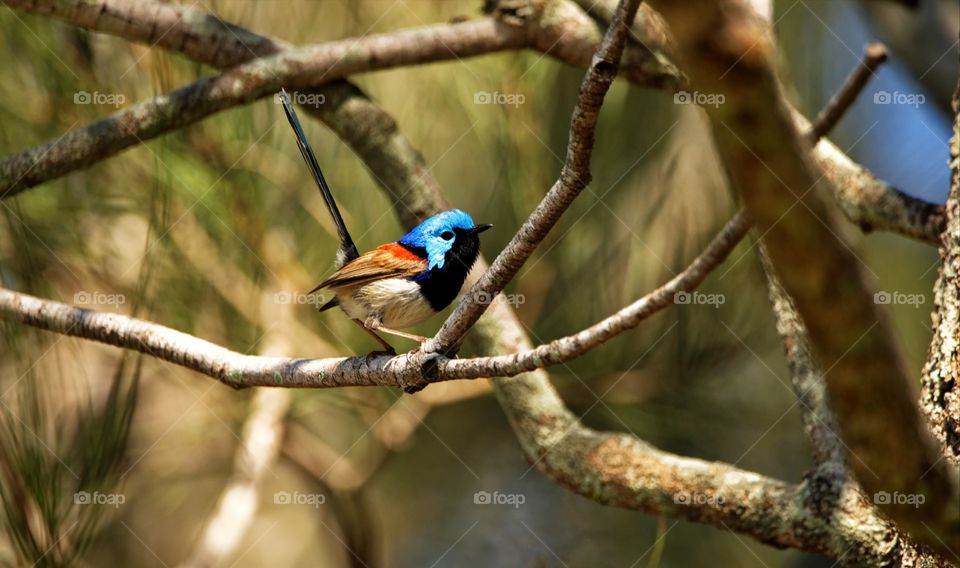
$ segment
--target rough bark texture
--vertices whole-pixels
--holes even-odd
[[[808,157],[810,148],[802,140],[782,97],[772,64],[774,48],[768,27],[743,0],[697,1],[683,3],[657,2],[674,34],[678,51],[696,89],[725,95],[725,104],[708,108],[717,144],[729,175],[761,233],[775,269],[805,322],[817,359],[826,370],[827,391],[848,453],[848,464],[867,493],[922,495],[924,504],[880,503],[881,508],[916,537],[944,551],[948,546],[960,550],[960,492],[956,471],[945,462],[916,405],[915,391],[886,317],[878,308],[863,275],[862,262],[842,235],[844,229],[823,197],[830,189]]]
[[[934,289],[935,305],[932,324],[934,334],[922,379],[922,403],[934,432],[944,447],[948,459],[955,465],[960,465],[960,386],[957,381],[960,376],[960,284],[960,81],[954,99],[954,132],[950,144],[951,187],[947,203],[947,230],[943,233],[940,251],[942,263]]]

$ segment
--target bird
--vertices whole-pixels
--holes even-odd
[[[480,252],[479,234],[491,228],[491,224],[476,224],[470,215],[459,209],[447,210],[427,218],[397,241],[381,245],[361,255],[348,230],[288,96],[285,91],[281,91],[280,97],[289,122],[295,133],[300,151],[310,169],[336,226],[339,241],[335,272],[310,291],[309,295],[328,288],[334,297],[318,308],[321,312],[337,307],[375,339],[388,355],[397,353],[377,332],[389,334],[423,343],[427,338],[396,329],[416,325],[446,308],[458,295]]]

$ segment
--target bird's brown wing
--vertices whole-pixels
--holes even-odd
[[[333,288],[359,286],[375,281],[388,278],[406,278],[420,273],[427,268],[427,261],[412,253],[400,245],[393,243],[374,249],[347,263],[328,278],[319,284],[311,293],[322,288]]]

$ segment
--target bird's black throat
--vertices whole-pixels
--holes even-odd
[[[422,293],[434,311],[440,311],[447,307],[457,296],[468,274],[479,254],[479,238],[474,234],[458,234],[452,248],[446,253],[443,267],[436,267],[412,278],[419,284]],[[404,245],[407,249],[421,257],[426,258],[426,252],[423,248]]]

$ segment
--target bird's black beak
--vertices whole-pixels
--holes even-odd
[[[468,231],[468,234],[473,235],[481,233],[493,227],[493,224],[479,224],[474,227]]]

